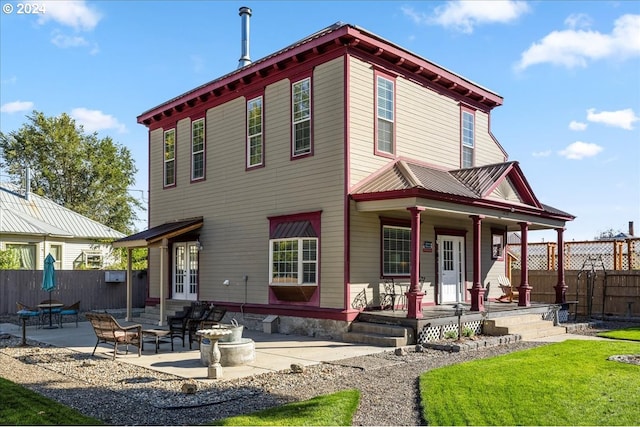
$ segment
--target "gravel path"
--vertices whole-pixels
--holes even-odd
[[[392,351],[307,367],[300,373],[284,371],[234,380],[201,381],[189,380],[113,360],[97,358],[63,348],[56,348],[29,341],[27,347],[19,347],[20,341],[17,337],[0,337],[0,376],[27,387],[88,415],[113,425],[192,425],[250,412],[341,390],[355,388],[361,390],[361,402],[353,421],[354,425],[427,425],[420,415],[418,392],[418,377],[423,372],[440,367],[472,360],[486,358],[543,345],[543,343],[517,341],[502,345],[456,353],[429,349],[418,351],[413,347],[398,351]],[[185,384],[196,384],[196,394],[187,394],[181,391]],[[612,326],[604,325],[598,329],[585,329],[578,333],[591,334]]]

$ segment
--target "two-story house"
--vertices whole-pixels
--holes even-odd
[[[236,70],[142,113],[137,120],[149,129],[150,229],[116,242],[117,247],[149,246],[149,304],[160,304],[161,314],[166,300],[205,300],[244,314],[280,316],[280,330],[321,334],[344,330],[362,309],[380,306],[383,281],[391,279],[405,284],[407,317],[421,318],[423,306],[470,301],[472,310],[483,310],[484,283],[505,272],[504,249],[507,232],[519,231],[525,249],[529,230],[557,229],[561,241],[564,224],[575,217],[539,202],[520,168],[491,133],[491,111],[504,101],[499,95],[366,30],[350,24],[336,23],[260,60],[249,62],[244,53]],[[529,294],[524,287],[519,304],[529,305]],[[559,298],[563,297],[563,276],[559,274]]]

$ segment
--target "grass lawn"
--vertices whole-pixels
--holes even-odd
[[[636,341],[640,341],[640,327],[631,327],[612,331],[602,332],[596,334],[600,337],[610,338],[615,339]]]
[[[640,417],[640,366],[606,360],[610,355],[640,354],[640,344],[634,342],[569,340],[507,355],[455,365],[426,372],[420,376],[420,391],[424,419],[431,425],[536,425],[540,426],[559,425],[638,425]]]
[[[3,378],[0,378],[0,396],[2,396],[2,404],[0,404],[0,425],[103,425],[102,421],[89,417],[85,416],[74,410],[28,389],[14,383]]]
[[[212,425],[239,426],[351,426],[353,417],[358,407],[360,396],[359,390],[345,390],[333,394],[318,396],[309,400],[291,403],[283,406],[269,409],[250,414],[228,418],[217,422]]]

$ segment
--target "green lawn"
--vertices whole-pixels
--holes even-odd
[[[617,330],[598,333],[597,335],[601,337],[616,339],[625,340],[636,341],[640,341],[640,327],[631,327]]]
[[[640,354],[640,344],[633,342],[571,340],[489,359],[470,362],[430,371],[420,375],[420,390],[424,419],[431,425],[537,425],[541,426],[558,425],[638,425],[640,412],[640,366],[607,360],[608,356],[622,354]]]
[[[85,416],[74,410],[28,389],[14,383],[3,378],[0,378],[0,394],[2,401],[0,405],[0,425],[102,425],[102,421],[89,417]]]
[[[353,417],[358,407],[360,396],[359,390],[345,390],[333,394],[318,396],[309,400],[291,403],[283,406],[269,409],[250,414],[228,418],[215,423],[212,425],[239,426],[351,426]]]

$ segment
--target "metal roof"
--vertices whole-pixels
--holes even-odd
[[[165,238],[171,238],[199,228],[203,225],[203,217],[197,217],[195,218],[185,219],[168,222],[148,229],[143,231],[123,238],[113,242],[113,247],[145,247],[153,243],[160,241]]]
[[[62,206],[44,197],[31,193],[27,195],[20,191],[15,185],[7,183],[0,183],[0,233],[7,234],[40,235],[76,238],[105,239],[116,239],[126,236],[122,233],[88,218]]]

